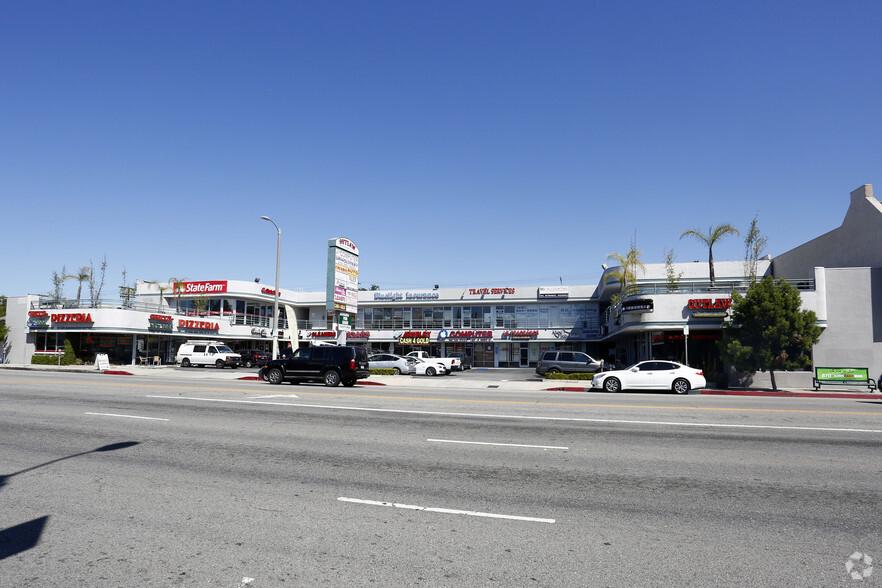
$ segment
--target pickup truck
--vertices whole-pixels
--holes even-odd
[[[414,351],[407,354],[405,357],[413,357],[418,359],[441,363],[447,370],[448,375],[452,373],[452,371],[461,369],[461,360],[449,357],[447,358],[439,358],[431,357],[426,351]]]

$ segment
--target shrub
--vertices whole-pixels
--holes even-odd
[[[546,379],[553,380],[590,380],[594,378],[595,373],[573,373],[569,374],[559,373],[547,373],[545,376]]]
[[[64,354],[61,356],[60,363],[57,355],[36,355],[32,356],[31,363],[35,365],[61,365],[66,366],[80,363],[76,356],[71,343],[68,339],[65,339],[64,344]]]
[[[396,375],[396,370],[389,368],[371,368],[370,371],[372,375]]]

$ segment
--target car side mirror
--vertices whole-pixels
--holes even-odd
[[[640,370],[639,369],[635,367],[630,370],[631,372],[636,373]]]

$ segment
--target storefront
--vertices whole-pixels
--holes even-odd
[[[402,354],[417,350],[442,357],[455,352],[467,355],[475,367],[533,367],[543,352],[552,349],[581,351],[620,366],[647,359],[667,359],[689,363],[713,375],[723,369],[717,344],[735,292],[745,293],[750,284],[743,261],[715,262],[717,280],[710,282],[707,263],[646,264],[631,295],[619,301],[620,284],[610,276],[621,268],[607,268],[597,285],[512,287],[492,284],[463,288],[436,288],[429,290],[357,291],[357,311],[345,330],[328,317],[326,292],[279,291],[278,324],[272,319],[276,292],[255,282],[216,280],[161,285],[138,281],[134,301],[101,301],[89,309],[69,300],[56,300],[34,295],[7,298],[8,363],[29,363],[33,356],[62,353],[66,339],[82,361],[90,361],[98,353],[107,353],[112,362],[137,363],[147,358],[171,364],[178,346],[188,339],[224,340],[232,349],[269,349],[275,325],[281,348],[338,342]],[[872,196],[872,186],[864,186],[851,193],[851,204],[841,227],[777,257],[758,260],[757,275],[788,279],[800,292],[804,309],[815,310],[824,333],[813,353],[828,365],[862,364],[875,373],[882,370],[882,247],[882,204]]]

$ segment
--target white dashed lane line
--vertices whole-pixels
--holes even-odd
[[[409,510],[413,510],[445,514],[452,514],[479,517],[543,523],[554,524],[556,519],[541,518],[472,511],[413,505],[352,498],[340,497],[338,501],[365,505],[390,507]]]
[[[171,420],[166,418],[148,417],[144,416],[128,415],[108,413],[100,413],[86,412],[85,415],[100,416],[115,417],[136,419],[147,420],[168,421]]]
[[[500,443],[488,442],[466,441],[458,440],[430,439],[426,439],[427,442],[447,443],[456,444],[478,445],[491,446],[527,448],[562,450],[568,450],[570,447],[560,446],[529,445],[527,444]]]

